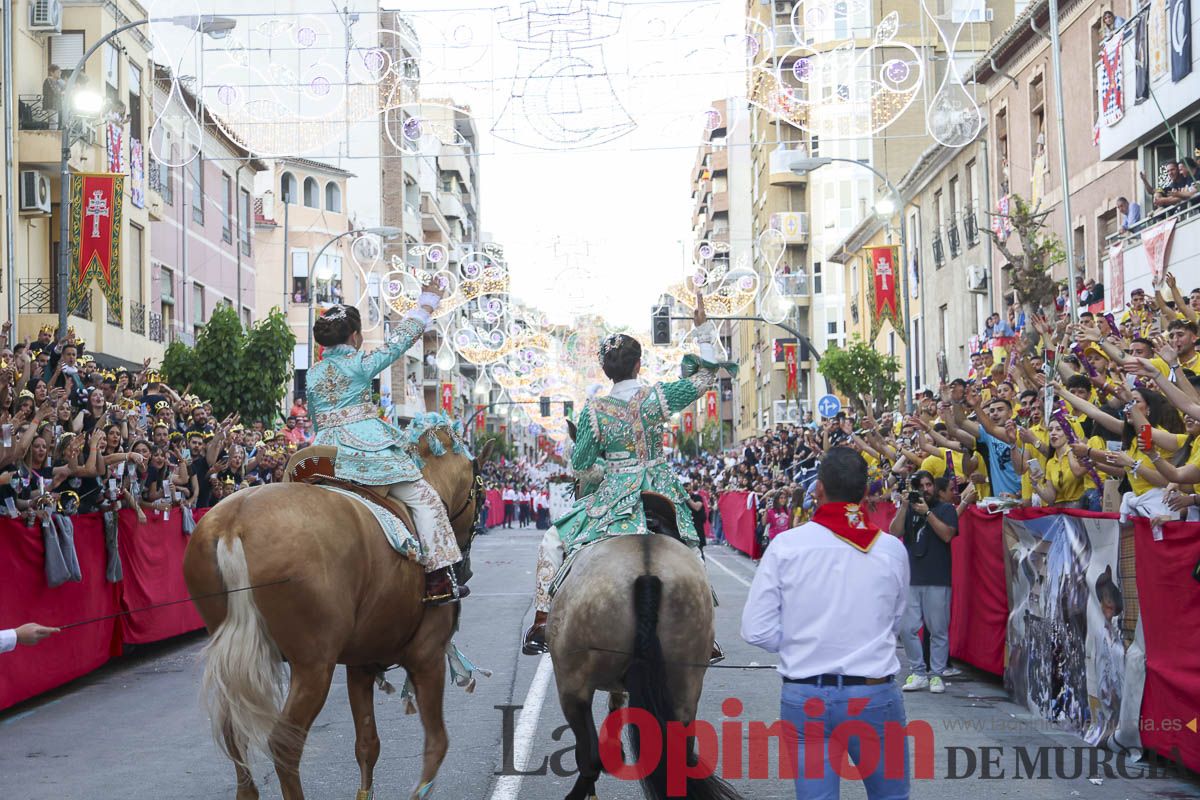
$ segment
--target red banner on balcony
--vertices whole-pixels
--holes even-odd
[[[108,302],[110,320],[120,323],[122,319],[120,268],[120,241],[122,221],[124,175],[98,173],[94,174],[72,174],[70,181],[70,209],[69,228],[72,268],[68,286],[68,305],[73,308],[82,303],[94,277]]]
[[[694,430],[694,415],[692,411],[685,411],[682,416],[683,418],[683,427],[685,435],[691,435]]]
[[[441,383],[441,408],[448,414],[452,414],[454,402],[453,388],[452,384],[448,382]]]
[[[485,412],[486,406],[482,404],[476,404],[476,420],[475,427],[478,432],[482,432],[486,430],[486,414]]]
[[[784,344],[784,359],[787,373],[786,394],[790,396],[798,394],[798,356],[796,343]]]
[[[709,390],[705,396],[705,401],[706,417],[710,420],[716,419],[719,415],[719,411],[717,393],[715,390]]]

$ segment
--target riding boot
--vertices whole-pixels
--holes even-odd
[[[709,665],[713,665],[719,663],[725,659],[724,653],[718,641],[714,639],[712,647]]]
[[[533,623],[524,635],[522,650],[523,655],[540,655],[550,651],[545,639],[548,616],[548,612],[536,611]]]
[[[451,568],[442,568],[426,573],[426,589],[423,603],[434,606],[457,602],[470,594],[469,587],[459,585]]]

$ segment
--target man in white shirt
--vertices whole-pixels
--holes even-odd
[[[838,798],[843,752],[872,771],[862,778],[869,800],[906,800],[909,796],[908,741],[902,737],[903,763],[896,756],[897,744],[885,741],[885,722],[906,726],[903,702],[895,677],[900,668],[895,642],[908,599],[909,563],[904,544],[870,524],[859,504],[865,495],[868,480],[866,461],[849,447],[833,447],[822,458],[815,487],[817,509],[811,522],[776,536],[759,564],[743,613],[741,634],[747,642],[779,655],[779,671],[783,678],[781,717],[788,724],[786,741],[797,743],[795,788],[797,800]],[[876,736],[860,737],[862,722],[870,726]],[[902,736],[901,730],[889,725],[888,737]],[[821,736],[813,738],[813,726],[819,726]]]
[[[35,645],[45,638],[60,631],[59,629],[43,626],[37,623],[29,622],[15,629],[0,630],[0,654],[13,650],[17,644],[30,646]]]
[[[517,493],[511,486],[505,488],[502,495],[505,515],[503,527],[507,528],[511,528],[514,520],[516,505]]]

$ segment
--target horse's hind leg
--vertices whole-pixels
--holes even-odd
[[[378,735],[373,705],[374,677],[370,669],[362,667],[351,667],[347,666],[347,690],[356,733],[355,755],[360,768],[360,787],[356,800],[370,800],[372,794],[373,778],[373,771],[380,754],[380,740]]]
[[[291,667],[290,687],[280,723],[276,725],[270,737],[269,743],[284,800],[303,800],[304,796],[299,773],[299,766],[306,738],[311,727],[325,702],[334,670],[335,664],[299,665],[293,663]]]
[[[598,736],[592,711],[593,690],[581,688],[578,692],[560,691],[560,704],[566,719],[575,737],[575,754],[579,775],[571,791],[566,795],[566,800],[588,800],[595,797],[595,788],[601,769]]]
[[[446,662],[442,649],[438,649],[419,665],[406,665],[413,684],[418,708],[424,732],[424,743],[423,766],[420,781],[412,796],[412,800],[424,800],[432,790],[433,784],[448,749],[449,738],[444,723],[443,708]]]
[[[227,722],[223,730],[223,734],[229,753],[233,756],[237,783],[237,789],[236,800],[259,800],[259,793],[254,783],[252,774],[245,764],[247,760],[244,743],[237,741],[233,736],[231,728]]]

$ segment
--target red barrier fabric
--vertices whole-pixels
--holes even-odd
[[[884,532],[888,532],[891,523],[896,512],[896,507],[889,501],[884,500],[878,501],[873,504],[867,503],[867,519],[873,524]]]
[[[1002,514],[991,515],[979,507],[970,507],[959,519],[958,535],[952,540],[952,592],[949,636],[951,656],[997,675],[1003,675],[1008,613],[1008,600],[1006,580]]]
[[[492,489],[487,491],[486,496],[486,501],[487,515],[486,526],[490,528],[502,525],[504,521],[504,508],[501,491]]]
[[[756,510],[753,505],[747,509],[748,492],[726,492],[721,495],[718,501],[718,508],[721,515],[724,534],[729,544],[755,560],[761,558],[762,550],[755,532]]]
[[[1200,627],[1194,623],[1200,618],[1200,583],[1193,578],[1193,570],[1200,559],[1200,523],[1170,523],[1163,526],[1162,541],[1154,541],[1148,520],[1137,518],[1135,522],[1136,581],[1145,643],[1145,682],[1141,710],[1143,745],[1163,755],[1180,759],[1190,770],[1200,770],[1200,735],[1185,726],[1194,724],[1200,707]]]
[[[69,582],[52,589],[46,585],[42,530],[40,526],[27,527],[21,522],[6,518],[0,520],[0,561],[5,575],[0,582],[0,628],[13,628],[32,621],[55,627],[119,612],[121,584],[109,584],[106,579],[107,560],[102,519],[99,514],[73,517],[75,546],[83,580],[79,583]],[[18,646],[16,651],[0,656],[0,710],[87,674],[120,653],[120,621],[113,619],[65,630],[33,647]]]
[[[188,539],[182,531],[181,509],[172,509],[168,520],[164,521],[161,513],[149,512],[146,523],[138,523],[134,510],[126,509],[119,512],[118,541],[124,572],[121,603],[123,610],[139,609],[189,597],[183,578],[182,563]],[[157,641],[202,628],[204,623],[191,602],[172,605],[128,615],[122,618],[122,638],[125,643],[142,644]]]

